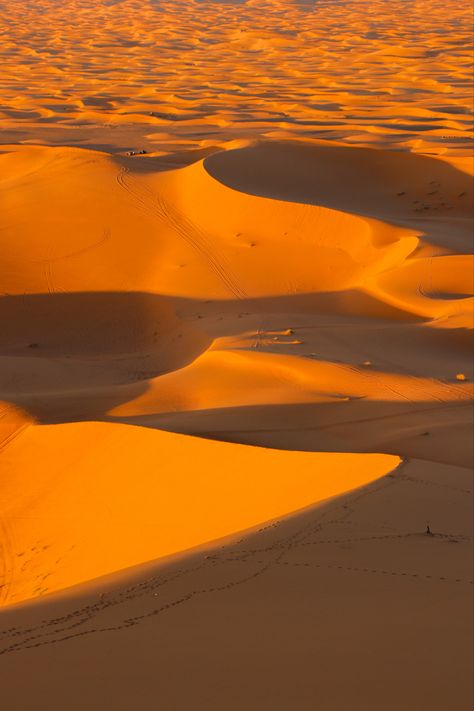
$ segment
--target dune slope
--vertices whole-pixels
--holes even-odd
[[[57,426],[31,427],[14,441],[3,455],[2,520],[4,540],[2,603],[16,602],[82,582],[144,561],[182,551],[256,525],[369,482],[397,466],[398,457],[383,455],[314,454],[277,451],[211,442],[179,435],[111,424],[83,423]],[[29,470],[33,458],[39,460],[33,478]]]
[[[121,711],[160,704],[168,708],[286,710],[296,705],[303,711],[314,709],[315,698],[327,711],[338,711],[350,702],[355,711],[432,708],[441,711],[449,707],[468,711],[471,705],[472,636],[472,475],[467,469],[414,460],[364,488],[293,517],[271,523],[235,542],[167,561],[142,566],[119,576],[103,577],[91,585],[72,588],[68,594],[52,595],[3,610],[0,657],[3,674],[1,695],[6,704],[19,709],[65,707],[75,710],[112,706]],[[424,534],[425,520],[430,522],[434,536]],[[25,665],[28,669],[28,684],[23,683]]]
[[[0,0],[0,699],[3,710],[184,711],[471,711],[473,696],[473,315],[472,6],[455,0],[117,0]]]
[[[309,476],[286,502],[273,503],[270,494],[281,471],[282,485],[292,487],[300,456],[306,472],[318,467],[323,452],[326,471],[350,453],[404,458],[412,456],[458,466],[471,465],[472,367],[469,334],[472,323],[472,285],[465,202],[462,198],[455,212],[442,209],[425,220],[396,191],[401,187],[418,198],[436,180],[456,191],[472,189],[466,173],[432,158],[342,146],[263,142],[218,153],[179,169],[163,170],[154,156],[123,157],[73,148],[10,145],[1,157],[6,234],[1,266],[6,293],[0,298],[2,361],[0,396],[5,402],[3,466],[7,472],[3,507],[14,498],[26,516],[42,518],[51,552],[38,559],[33,577],[28,565],[19,568],[10,554],[6,602],[32,596],[215,539],[305,506],[333,494],[372,478],[363,456],[355,457],[330,491]],[[105,529],[118,540],[118,555],[90,556],[104,525],[98,513],[103,494],[72,509],[96,511],[92,528],[48,529],[48,511],[64,507],[68,526],[74,519],[67,503],[79,480],[88,492],[92,475],[121,510],[127,477],[147,477],[138,489],[157,494],[173,479],[169,516],[178,518],[184,494],[217,502],[214,465],[227,461],[250,476],[239,496],[202,530],[195,527],[193,515],[180,511],[185,522],[178,537],[169,527],[159,535],[143,536],[137,522]],[[25,479],[36,449],[45,459],[37,465],[34,486],[54,496],[30,511],[18,491],[37,501]],[[180,449],[198,462],[210,462],[208,482],[191,467],[180,485]],[[253,481],[250,471],[264,469],[253,489],[263,497],[252,515],[242,507]],[[18,539],[15,557],[40,545],[20,528],[10,539]],[[68,546],[76,546],[73,558],[53,573],[51,556],[61,560]],[[236,444],[228,445],[189,439],[189,434]],[[281,452],[241,448],[237,444],[258,445]],[[154,461],[166,468],[153,479]],[[4,520],[22,515],[7,508]],[[140,495],[131,510],[141,511]],[[159,507],[152,520],[162,520]]]

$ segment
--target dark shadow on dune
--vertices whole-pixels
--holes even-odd
[[[198,306],[205,314],[209,311],[221,313],[283,313],[325,315],[342,315],[355,318],[393,322],[401,321],[407,323],[424,323],[426,319],[380,300],[370,294],[358,289],[348,289],[330,292],[319,292],[275,295],[227,300],[215,300],[197,301],[179,298],[173,298],[173,302],[176,306],[178,312],[186,313],[190,307]]]
[[[211,177],[230,188],[251,195],[326,207],[376,219],[386,220],[405,227],[408,220],[440,218],[442,201],[454,207],[468,218],[472,216],[469,197],[472,193],[472,182],[469,176],[446,163],[428,156],[377,149],[324,144],[320,145],[288,141],[281,143],[266,141],[253,146],[213,154],[204,160],[204,167]],[[428,206],[423,213],[417,211],[413,199],[420,199],[419,191],[423,191],[423,202]]]
[[[23,349],[36,343],[35,354],[39,357],[62,352],[67,355],[87,355],[91,356],[140,352],[144,349],[158,345],[173,332],[183,326],[170,299],[164,296],[141,292],[60,292],[56,293],[7,296],[0,298],[0,349]]]
[[[461,329],[449,331],[427,328],[420,320],[354,291],[345,293],[311,294],[228,300],[198,300],[132,292],[60,293],[0,297],[0,398],[21,407],[43,424],[88,420],[114,421],[268,446],[279,446],[275,436],[260,430],[292,430],[290,449],[328,449],[329,433],[324,434],[324,441],[316,438],[322,416],[332,412],[363,413],[362,418],[378,417],[380,406],[359,400],[341,401],[334,404],[297,405],[297,411],[290,406],[266,405],[194,412],[181,412],[117,419],[106,415],[112,408],[136,398],[148,389],[148,380],[185,367],[207,349],[216,335],[232,336],[260,327],[262,314],[269,329],[303,326],[300,334],[304,340],[305,328],[334,328],[343,333],[348,324],[374,331],[381,330],[387,351],[405,340],[409,352],[406,363],[394,362],[391,372],[409,373],[410,350],[418,355],[437,349],[449,363],[455,353],[465,354],[471,345],[470,334]],[[388,414],[424,407],[430,412],[434,403],[398,403],[382,404]],[[348,340],[347,363],[353,360]],[[451,407],[450,403],[435,403],[438,408]],[[305,413],[303,420],[295,419],[295,412]],[[222,432],[214,431],[217,416]],[[344,359],[333,358],[334,362],[345,363]]]
[[[166,171],[185,167],[208,157],[221,150],[218,146],[207,146],[209,147],[190,150],[177,151],[160,156],[153,155],[153,149],[148,153],[142,155],[128,156],[113,155],[113,159],[122,167],[126,167],[130,172],[143,173],[153,173]]]
[[[438,402],[431,400],[414,402],[370,401],[355,398],[332,403],[305,403],[244,406],[152,415],[105,418],[109,421],[185,434],[213,440],[286,450],[314,452],[373,452],[415,457],[467,467],[472,460],[472,452],[462,455],[456,446],[452,447],[453,434],[459,433],[462,442],[468,443],[473,414],[471,402],[461,401]],[[445,445],[439,453],[444,431],[446,432]]]
[[[187,365],[209,346],[211,339],[198,325],[184,321],[177,316],[173,304],[165,297],[147,293],[105,292],[83,293],[79,292],[9,296],[0,297],[0,398],[21,406],[40,421],[65,421],[84,417],[88,419],[101,417],[109,408],[136,397],[146,389],[146,380]]]

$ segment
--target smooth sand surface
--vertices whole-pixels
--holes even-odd
[[[470,701],[472,597],[472,479],[468,469],[413,460],[364,488],[293,517],[275,521],[234,542],[222,541],[206,551],[143,566],[123,575],[97,580],[93,585],[72,588],[67,595],[49,595],[38,601],[5,608],[2,617],[2,697],[7,707],[26,709],[142,708],[197,709],[315,709],[372,709],[469,709]],[[435,535],[425,535],[419,520],[430,519]]]
[[[472,571],[473,357],[472,162],[469,143],[468,7],[464,4],[377,2],[184,2],[0,1],[4,34],[2,43],[0,193],[0,699],[8,709],[115,709],[298,711],[470,711],[472,704]]]

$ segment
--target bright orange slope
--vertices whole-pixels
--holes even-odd
[[[145,561],[181,551],[242,530],[367,483],[395,468],[400,460],[397,456],[290,452],[208,441],[187,436],[115,424],[81,423],[68,425],[28,427],[10,444],[3,455],[3,480],[0,509],[4,540],[2,603],[11,603],[56,590]]]

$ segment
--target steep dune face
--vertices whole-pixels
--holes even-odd
[[[9,446],[3,457],[2,516],[4,555],[2,559],[2,603],[17,602],[88,580],[155,558],[179,552],[267,521],[374,480],[397,466],[399,458],[385,455],[311,454],[277,451],[211,442],[179,435],[111,424],[84,423],[72,425],[33,427]],[[32,459],[37,461],[34,477],[30,476]]]
[[[396,307],[424,318],[439,318],[462,312],[466,314],[466,328],[472,326],[472,306],[468,300],[473,292],[472,235],[472,179],[449,164],[431,158],[362,148],[347,151],[347,147],[328,145],[311,146],[295,143],[268,143],[215,154],[203,160],[206,171],[217,180],[235,190],[264,197],[259,214],[266,202],[280,212],[279,225],[286,208],[275,206],[275,199],[298,215],[298,206],[285,201],[299,202],[315,248],[322,257],[316,264],[324,264],[328,271],[314,274],[320,288],[313,283],[311,291],[338,290],[355,286]],[[352,259],[351,278],[345,280],[341,260],[336,270],[329,254],[323,256],[326,237],[330,246],[339,253],[346,250]],[[222,196],[218,204],[227,204]],[[232,214],[226,205],[226,215]],[[301,264],[299,274],[305,271]]]
[[[186,216],[188,225],[199,225],[201,230],[222,242],[238,278],[240,274],[242,296],[263,296],[289,293],[338,291],[361,285],[366,277],[400,263],[416,248],[418,241],[414,230],[396,229],[386,222],[361,217],[346,210],[328,208],[318,196],[314,175],[324,176],[325,165],[320,166],[317,153],[313,156],[311,173],[305,170],[307,156],[296,144],[285,157],[285,149],[280,164],[273,166],[269,160],[268,180],[263,179],[269,190],[269,197],[263,197],[265,191],[252,196],[253,184],[250,180],[245,191],[238,190],[239,171],[235,166],[235,157],[243,153],[248,157],[246,171],[257,175],[262,161],[266,162],[266,153],[262,156],[262,145],[222,152],[173,174],[164,182],[164,176],[158,176],[154,181],[158,190],[164,184],[177,213]],[[283,200],[275,200],[271,192],[271,183],[281,179]],[[224,172],[213,174],[210,168],[218,158]],[[230,190],[225,176],[227,172],[238,180]],[[280,144],[274,144],[269,152],[280,155]],[[288,165],[293,165],[294,173],[288,177]],[[313,200],[307,200],[307,191],[313,191]]]
[[[2,156],[5,242],[1,268],[5,293],[0,299],[2,363],[0,395],[5,402],[3,462],[7,476],[2,507],[11,553],[5,565],[4,602],[18,601],[209,541],[302,507],[367,481],[393,468],[401,455],[466,466],[472,459],[469,436],[472,366],[468,344],[460,337],[472,320],[470,255],[452,253],[464,241],[467,213],[463,196],[452,210],[440,210],[421,220],[417,200],[436,181],[459,193],[470,190],[466,174],[430,158],[324,144],[261,143],[213,154],[183,168],[164,170],[156,156],[122,157],[71,148],[9,146]],[[115,424],[60,425],[83,420],[100,420]],[[28,469],[36,458],[34,484],[28,485]],[[189,438],[189,434],[225,442],[206,442]],[[144,517],[144,491],[150,511]]]
[[[357,711],[433,709],[443,711],[451,706],[468,711],[471,704],[472,640],[470,634],[472,615],[472,474],[467,469],[414,459],[367,486],[294,516],[267,524],[225,545],[142,566],[60,594],[3,609],[0,645],[3,675],[1,696],[9,706],[47,710],[51,704],[80,711],[85,708],[147,708],[157,704],[176,709],[276,709],[286,711],[297,703],[301,711],[312,711],[315,699],[330,711],[351,707]],[[27,561],[49,553],[38,550],[23,555]],[[431,537],[423,531],[428,517],[434,532]],[[101,507],[101,516],[110,522],[112,512]],[[112,556],[117,552],[117,539],[111,540]],[[28,684],[24,683],[25,666],[28,670]]]
[[[205,171],[227,186],[247,193],[339,209],[355,214],[397,222],[409,219],[415,224],[422,218],[432,217],[435,208],[438,223],[450,218],[455,222],[462,216],[469,217],[472,194],[472,183],[467,173],[458,170],[445,161],[426,155],[418,155],[365,147],[355,147],[350,151],[346,145],[335,142],[271,141],[260,141],[256,145],[239,147],[231,152],[218,152],[204,159]],[[445,201],[451,198],[451,208]],[[429,206],[429,210],[422,210],[423,205]],[[450,216],[449,212],[454,209],[456,213]]]
[[[468,204],[472,190],[468,176],[433,159],[343,147],[261,144],[220,153],[181,170],[160,172],[153,157],[114,160],[103,154],[70,149],[14,148],[3,157],[6,178],[2,199],[9,228],[4,256],[5,292],[14,294],[21,282],[21,293],[76,291],[147,291],[178,296],[239,299],[291,293],[337,291],[364,286],[370,278],[402,264],[415,250],[427,257],[455,249],[460,241],[468,248]],[[436,218],[422,219],[418,216],[422,186],[427,194],[437,175],[458,183],[449,189],[463,192],[455,213],[442,207]],[[36,216],[34,231],[28,222],[15,217],[21,209]],[[40,163],[32,174],[23,172],[23,163],[31,156]],[[434,246],[433,235],[449,233],[449,240]],[[51,161],[36,154],[52,152]],[[372,171],[372,164],[379,165],[378,174]],[[130,253],[131,236],[135,249]]]
[[[72,149],[14,148],[1,157],[4,167],[3,201],[6,217],[11,216],[5,259],[5,288],[8,293],[17,293],[13,274],[20,268],[22,292],[101,291],[148,291],[179,296],[241,299],[247,296],[276,295],[293,291],[334,291],[359,285],[365,277],[399,263],[417,247],[416,232],[323,206],[325,201],[314,205],[289,202],[264,199],[230,189],[210,176],[202,161],[181,170],[161,172],[154,158],[113,160],[109,155]],[[305,171],[306,155],[296,145],[291,152],[295,166],[301,169],[299,184],[302,201],[314,178]],[[23,211],[36,215],[35,229],[16,217]],[[261,147],[250,148],[250,165],[259,163]],[[25,172],[24,165],[30,159],[39,165],[33,172]],[[318,173],[326,168],[314,160],[312,165]],[[234,151],[229,152],[229,169],[233,171]],[[297,239],[298,249],[288,249]],[[130,253],[131,236],[135,249]],[[284,175],[281,165],[277,173]]]
[[[470,710],[472,699],[472,526],[473,310],[470,8],[463,2],[310,0],[1,0],[0,154],[0,648],[3,706],[21,711],[167,709],[202,711],[315,711]]]

